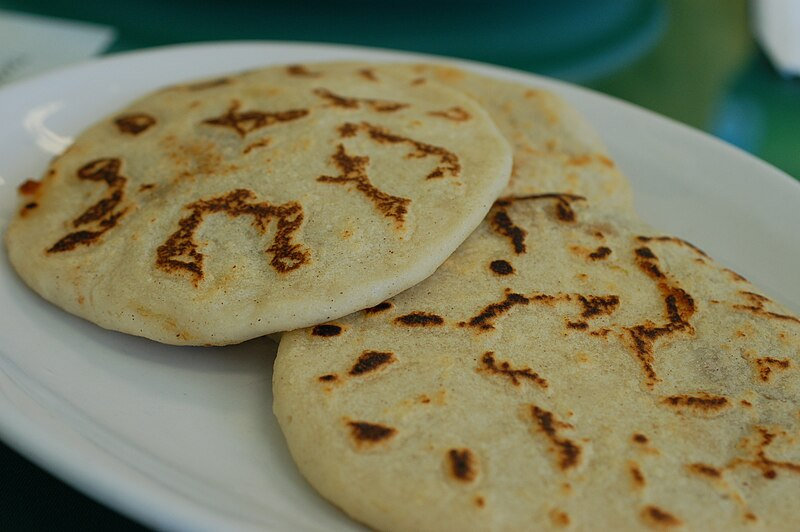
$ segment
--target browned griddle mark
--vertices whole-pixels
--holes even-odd
[[[461,482],[471,482],[475,480],[478,474],[477,461],[472,452],[468,449],[450,449],[447,455],[448,456],[450,473],[455,479]]]
[[[569,194],[547,193],[549,194],[538,194],[525,196],[513,197],[514,201],[533,200],[539,200],[546,199],[555,200],[555,214],[557,219],[562,222],[571,223],[576,221],[576,216],[571,204],[574,201],[584,201],[585,197],[577,195]]]
[[[709,258],[705,251],[704,251],[690,242],[674,236],[639,236],[635,239],[642,243],[657,242],[669,242],[673,244],[677,244],[679,246],[690,249],[702,257]]]
[[[341,125],[337,130],[341,138],[350,138],[354,136],[358,133],[359,129],[358,124],[348,122]]]
[[[313,326],[311,334],[314,336],[325,337],[330,337],[337,336],[341,334],[343,330],[342,326],[334,324],[322,324]]]
[[[715,395],[704,392],[700,392],[694,395],[686,394],[681,394],[673,395],[662,398],[661,402],[665,405],[681,409],[687,409],[710,412],[719,411],[733,405],[727,397]]]
[[[214,79],[197,83],[186,85],[185,88],[191,91],[200,91],[212,88],[214,88],[230,84],[233,81],[229,78],[222,77]]]
[[[639,489],[644,488],[646,484],[646,480],[638,464],[634,461],[628,461],[628,468],[634,488]]]
[[[238,100],[234,100],[226,113],[218,117],[204,120],[202,123],[214,126],[228,127],[232,129],[242,138],[253,131],[279,123],[283,123],[293,121],[304,117],[308,115],[309,111],[305,109],[295,109],[277,112],[247,111],[239,112],[241,104]]]
[[[634,252],[637,265],[643,272],[655,282],[664,300],[667,323],[659,326],[649,320],[642,324],[624,329],[629,333],[630,344],[635,356],[640,362],[645,373],[645,385],[652,389],[659,380],[654,367],[654,345],[658,339],[681,332],[690,335],[694,335],[694,328],[689,322],[695,311],[695,304],[693,298],[673,281],[668,278],[660,269],[658,259],[649,247],[639,247]]]
[[[237,189],[221,196],[199,200],[184,207],[191,212],[178,221],[178,229],[157,250],[156,266],[169,273],[186,272],[192,276],[195,287],[204,276],[203,267],[204,255],[199,251],[194,236],[207,214],[225,213],[230,217],[249,216],[253,218],[252,225],[260,234],[265,234],[270,223],[273,219],[277,220],[275,232],[272,243],[265,251],[273,256],[269,263],[278,273],[286,273],[295,270],[310,261],[310,253],[304,246],[293,242],[293,237],[302,225],[304,217],[302,206],[296,202],[289,202],[279,205],[273,205],[267,202],[254,202],[256,196],[251,190]]]
[[[615,165],[614,161],[607,157],[601,154],[594,154],[590,155],[586,154],[572,156],[567,162],[568,164],[576,166],[584,166],[593,162],[597,162],[609,168],[613,168]]]
[[[503,301],[486,306],[479,314],[471,318],[466,322],[460,322],[458,326],[465,327],[473,327],[482,330],[489,330],[494,329],[494,321],[500,316],[506,313],[513,307],[519,305],[526,305],[530,303],[530,299],[521,294],[511,292],[511,289],[506,289]]]
[[[269,146],[271,140],[268,136],[264,138],[256,141],[246,146],[243,150],[243,154],[247,154],[256,148],[260,148]]]
[[[770,311],[765,308],[765,304],[771,303],[771,300],[765,296],[755,293],[747,291],[739,291],[739,294],[748,300],[748,304],[734,304],[733,308],[750,312],[754,314],[773,319],[792,322],[800,324],[800,318],[794,316],[782,314]]]
[[[333,382],[338,380],[338,376],[334,374],[327,374],[319,377],[318,380],[321,382]]]
[[[118,189],[113,191],[111,195],[102,199],[88,209],[81,215],[73,221],[73,226],[77,228],[106,218],[122,200],[123,196],[123,191]]]
[[[373,69],[369,68],[358,69],[357,73],[362,77],[370,81],[379,81]]]
[[[116,158],[106,158],[95,160],[86,164],[77,171],[77,177],[82,180],[101,182],[105,182],[108,188],[103,198],[89,208],[72,221],[73,227],[78,230],[70,233],[59,240],[48,249],[47,253],[53,253],[73,250],[79,245],[90,245],[94,243],[105,233],[116,226],[119,219],[127,212],[127,208],[118,209],[124,198],[124,194],[127,178],[121,175],[121,160]]]
[[[490,263],[490,267],[491,271],[498,275],[504,276],[513,274],[515,271],[512,265],[508,261],[502,260],[495,260]]]
[[[509,202],[505,201],[497,201],[493,206],[488,216],[489,223],[494,232],[509,239],[514,253],[518,255],[526,253],[527,249],[525,239],[528,231],[516,225],[512,220],[508,212]]]
[[[108,226],[104,228],[95,231],[87,230],[83,230],[70,233],[57,242],[46,251],[49,253],[61,252],[73,250],[79,245],[89,245],[95,242],[109,229],[115,225],[123,213],[119,213],[106,219]]]
[[[575,222],[577,218],[572,206],[572,202],[579,201],[585,201],[585,197],[571,194],[547,193],[545,194],[538,194],[522,196],[512,196],[501,198],[495,202],[494,207],[501,207],[506,208],[515,202],[537,200],[553,200],[555,203],[555,215],[556,219],[562,222],[569,223]]]
[[[484,497],[480,496],[475,496],[474,501],[475,505],[481,508],[485,507],[486,503]]]
[[[619,297],[615,295],[607,296],[589,296],[577,295],[576,297],[583,307],[582,317],[587,318],[591,318],[600,315],[610,315],[616,310],[619,304]]]
[[[535,293],[527,295],[512,292],[508,287],[504,292],[505,296],[502,301],[490,304],[483,308],[480,313],[472,317],[467,321],[458,323],[459,327],[473,327],[480,331],[491,330],[495,328],[495,321],[501,316],[509,312],[512,307],[519,305],[527,305],[533,303],[549,305],[559,302],[578,301],[582,307],[581,317],[590,319],[600,315],[614,313],[619,303],[619,296],[586,296],[579,294],[566,294],[562,293],[553,295],[540,293]],[[571,328],[583,328],[582,325],[567,326]]]
[[[156,119],[153,117],[144,113],[133,113],[120,116],[115,119],[114,122],[121,133],[137,135],[145,131],[156,123]]]
[[[298,64],[294,64],[286,66],[287,73],[290,75],[300,77],[320,77],[322,74],[319,72],[314,72],[309,70],[306,66]]]
[[[373,307],[364,309],[365,313],[370,315],[380,313],[388,310],[392,308],[393,304],[389,302],[383,302]]]
[[[556,526],[561,527],[565,527],[569,526],[571,521],[569,516],[566,512],[556,509],[554,509],[549,512],[549,516],[552,522]]]
[[[339,128],[339,132],[343,138],[352,137],[359,131],[365,132],[370,139],[380,144],[408,144],[414,149],[405,156],[409,158],[437,157],[439,161],[438,166],[427,175],[425,179],[444,178],[446,174],[452,177],[459,177],[461,170],[461,165],[457,155],[444,148],[418,141],[392,133],[385,129],[362,121],[360,124],[346,123]]]
[[[800,464],[793,464],[789,462],[779,462],[766,457],[766,448],[777,435],[762,427],[756,427],[756,434],[755,441],[745,438],[741,446],[752,454],[753,458],[746,458],[736,457],[723,467],[717,467],[703,463],[693,463],[686,466],[689,472],[711,483],[713,487],[722,493],[725,498],[733,500],[741,509],[743,520],[752,521],[757,519],[750,509],[745,499],[739,491],[725,480],[725,472],[741,466],[755,467],[760,470],[766,479],[774,479],[777,475],[776,469],[783,469],[800,473]]]
[[[589,324],[588,323],[584,321],[580,321],[576,322],[567,320],[566,324],[567,328],[579,330],[585,330],[589,328]]]
[[[397,432],[396,428],[389,427],[384,425],[362,421],[348,421],[347,423],[351,431],[351,435],[358,446],[374,444],[387,440],[394,436]]]
[[[471,115],[467,111],[460,107],[455,106],[445,110],[439,111],[431,111],[427,113],[429,115],[444,118],[448,120],[459,122],[467,121],[471,119]]]
[[[139,192],[144,192],[153,189],[156,185],[152,183],[149,183],[145,184],[141,184],[139,188]]]
[[[23,195],[34,195],[41,187],[42,183],[36,180],[28,179],[18,186],[18,192]]]
[[[553,447],[552,451],[557,455],[557,464],[560,470],[565,471],[575,467],[580,463],[581,455],[581,447],[569,439],[559,435],[559,431],[563,429],[573,429],[572,425],[557,420],[553,414],[535,405],[531,405],[531,413],[533,420],[537,427],[548,439],[551,443]]]
[[[522,378],[528,380],[544,389],[548,388],[548,381],[529,368],[513,369],[508,362],[503,361],[498,364],[494,357],[494,352],[489,351],[484,353],[481,359],[481,363],[476,371],[481,372],[486,372],[502,376],[508,378],[514,386],[520,386]]]
[[[612,251],[611,249],[605,246],[600,246],[593,252],[588,255],[591,260],[603,260],[607,258],[607,257],[611,255]]]
[[[723,271],[727,273],[734,281],[741,282],[748,282],[746,278],[736,272],[732,270],[727,268],[723,268]]]
[[[694,463],[687,466],[689,471],[699,476],[705,477],[709,479],[719,479],[723,476],[723,471],[706,464],[698,463]]]
[[[24,205],[19,211],[19,216],[23,217],[24,218],[25,217],[40,205],[36,202],[29,202]]]
[[[389,352],[369,351],[364,351],[360,356],[348,373],[352,376],[356,376],[377,370],[381,367],[394,362],[395,360],[393,353]]]
[[[418,311],[419,312],[414,312],[395,318],[394,322],[401,325],[416,327],[439,326],[444,324],[444,319],[440,316],[435,314]]]
[[[561,221],[570,223],[575,221],[575,214],[571,206],[567,201],[560,197],[555,206],[556,212],[556,217]]]
[[[800,474],[800,463],[775,460],[770,458],[766,455],[767,449],[779,435],[777,430],[759,426],[755,426],[755,433],[753,438],[745,438],[741,446],[748,451],[749,457],[738,457],[733,459],[726,467],[726,469],[742,466],[754,467],[762,472],[764,478],[771,480],[777,478],[779,470]]]
[[[755,360],[755,362],[759,378],[763,382],[769,382],[772,376],[773,371],[779,371],[786,370],[790,367],[791,361],[790,359],[779,359],[772,357],[763,357]]]
[[[649,440],[646,436],[640,433],[634,433],[632,437],[632,439],[635,443],[640,444],[646,444],[650,441]]]
[[[696,246],[687,241],[677,237],[669,236],[647,237],[649,236],[638,236],[637,240],[642,243],[659,242],[667,242],[676,244],[682,247],[688,248],[705,258],[709,258],[705,252]]]
[[[400,102],[365,98],[356,98],[339,95],[327,89],[321,88],[317,88],[312,92],[317,96],[327,101],[329,107],[337,107],[345,109],[360,109],[362,104],[377,112],[394,112],[409,107],[409,104]]]
[[[346,185],[351,184],[370,201],[385,217],[394,218],[398,227],[402,227],[411,199],[390,195],[380,190],[371,183],[366,170],[370,158],[359,156],[352,156],[347,153],[343,145],[339,144],[336,152],[332,157],[333,162],[339,169],[341,173],[339,176],[321,176],[316,179],[320,182]]]
[[[651,526],[658,528],[667,528],[680,526],[683,524],[681,520],[668,512],[650,504],[643,509],[641,515],[644,521]]]

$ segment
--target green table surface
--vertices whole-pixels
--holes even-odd
[[[114,0],[0,0],[0,9],[106,24],[117,29],[117,37],[107,54],[176,43],[228,40],[280,40],[346,43],[440,54],[494,63],[570,81],[628,101],[710,133],[740,147],[800,180],[800,80],[781,78],[758,47],[752,35],[746,0],[492,0],[304,0],[300,1],[238,0],[211,2],[200,0],[144,0],[125,2]],[[0,465],[3,474],[0,498],[0,530],[143,530],[139,525],[79,494],[6,447],[0,445]]]

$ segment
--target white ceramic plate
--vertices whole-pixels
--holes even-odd
[[[271,411],[271,369],[276,347],[266,339],[226,348],[178,348],[103,330],[59,310],[30,292],[12,272],[3,248],[0,264],[0,424],[3,438],[22,453],[91,496],[154,527],[186,530],[348,530],[358,527],[314,493],[296,471]],[[800,310],[800,185],[785,174],[713,138],[617,100],[559,82],[494,67],[460,63],[483,73],[554,90],[579,109],[599,131],[635,188],[639,213],[658,228],[692,241],[796,311]],[[338,59],[415,60],[432,58],[358,48],[272,43],[236,43],[174,47],[121,55],[85,63],[0,90],[0,228],[3,232],[16,206],[16,186],[27,178],[39,178],[52,155],[64,148],[77,132],[144,92],[173,82],[270,64]]]

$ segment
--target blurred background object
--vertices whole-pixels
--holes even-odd
[[[638,58],[656,43],[664,28],[666,8],[662,0],[564,0],[556,1],[506,0],[235,0],[212,2],[201,0],[139,0],[135,2],[110,2],[106,0],[0,0],[0,6],[52,16],[89,21],[116,27],[119,37],[109,51],[117,51],[175,43],[215,40],[258,39],[354,44],[444,55],[499,64],[552,76],[581,80],[610,71]]]
[[[177,43],[225,40],[284,40],[355,44],[444,55],[493,63],[570,81],[628,101],[717,136],[748,151],[800,180],[800,80],[781,76],[760,49],[753,33],[754,26],[767,53],[785,73],[794,68],[776,50],[773,38],[783,31],[781,41],[800,39],[800,28],[795,18],[763,19],[756,25],[746,0],[303,0],[136,0],[0,0],[0,9],[91,24],[117,36],[82,54],[111,53]],[[0,446],[0,464],[3,474],[0,502],[0,530],[144,530],[138,525],[80,495],[4,446]],[[2,27],[3,15],[0,11],[0,58],[33,34],[29,31],[22,37]],[[40,48],[49,46],[54,55],[67,39],[50,32],[44,37],[30,41]],[[797,11],[800,0],[754,0],[753,13],[767,4],[792,4]],[[67,63],[80,57],[63,57],[60,63]],[[770,30],[775,23],[785,29]]]
[[[753,26],[756,37],[762,47],[778,71],[788,77],[800,75],[800,3],[796,0],[753,0]]]
[[[0,85],[21,79],[99,54],[108,48],[114,37],[113,29],[105,26],[68,20],[54,19],[0,10]]]

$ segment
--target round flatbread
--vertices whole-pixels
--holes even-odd
[[[471,237],[426,281],[376,307],[316,327],[284,334],[274,368],[274,410],[299,470],[320,493],[356,519],[380,530],[617,530],[681,528],[693,530],[787,529],[800,520],[796,494],[800,493],[800,320],[686,241],[658,233],[619,209],[601,209],[576,195],[544,194],[501,199]]]
[[[168,88],[140,100],[87,130],[51,165],[41,183],[29,182],[22,187],[22,207],[5,235],[11,261],[25,282],[49,301],[104,327],[175,344],[230,344],[272,332],[313,325],[380,302],[428,277],[479,223],[510,178],[511,149],[484,110],[471,99],[447,87],[392,68],[366,64],[334,63],[273,68]]]

